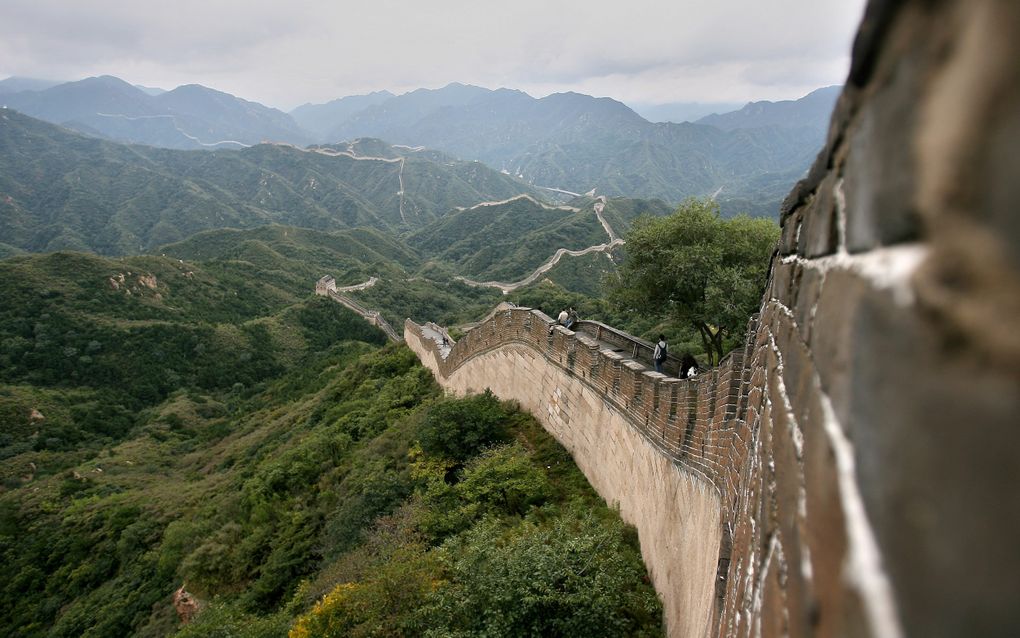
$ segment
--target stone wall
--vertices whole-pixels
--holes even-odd
[[[709,396],[715,386],[711,375],[695,381],[682,381],[640,369],[610,351],[599,352],[590,338],[558,327],[550,331],[551,320],[537,311],[516,308],[497,311],[455,344],[445,359],[437,339],[441,336],[407,320],[404,339],[447,390],[460,395],[491,389],[498,397],[515,400],[535,416],[569,451],[594,488],[638,530],[642,554],[656,588],[662,596],[671,636],[706,636],[712,625],[721,534],[720,499],[709,478],[722,463],[722,443],[708,436],[708,412],[676,408],[687,405],[688,394]]]
[[[1016,502],[1020,361],[1020,164],[1015,156],[1020,132],[1020,2],[991,0],[923,1],[871,3],[855,44],[851,75],[836,110],[826,146],[809,175],[789,196],[783,211],[783,240],[774,263],[757,342],[770,351],[752,364],[776,378],[771,417],[759,424],[759,465],[774,463],[774,487],[761,495],[740,491],[747,511],[774,512],[755,521],[758,532],[734,544],[729,583],[761,573],[770,548],[783,548],[778,584],[756,583],[751,594],[775,609],[762,617],[775,619],[783,608],[791,633],[828,635],[1013,636],[1020,623],[1017,580],[1020,552],[1014,539],[1020,523]],[[727,603],[739,609],[739,595],[732,589]]]
[[[338,291],[333,277],[328,275],[318,279],[315,288],[315,295],[326,296],[359,315],[372,325],[381,329],[391,341],[399,342],[403,339],[382,316],[380,312],[366,308],[351,298]],[[360,286],[353,286],[349,288],[357,288]],[[375,277],[370,281],[374,283]]]
[[[691,382],[663,377],[580,334],[553,328],[549,317],[523,309],[502,309],[468,333],[444,358],[413,322],[404,327],[409,343],[445,386],[458,393],[489,387],[529,408],[573,453],[594,486],[638,527],[643,552],[665,606],[671,636],[1009,636],[1020,626],[1018,595],[1020,508],[1016,508],[1020,357],[1020,168],[1020,4],[1014,0],[877,0],[870,3],[854,46],[852,67],[823,151],[805,179],[796,186],[782,208],[783,231],[757,323],[749,330],[747,344],[717,369]],[[692,533],[704,534],[697,547],[682,547]]]
[[[336,292],[337,290],[335,279],[329,275],[325,275],[316,282],[315,289],[315,294],[321,296],[325,296],[332,292]]]

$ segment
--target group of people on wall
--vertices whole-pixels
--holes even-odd
[[[664,335],[660,334],[653,350],[652,359],[656,372],[664,374],[664,365],[669,358],[668,344]],[[680,360],[677,377],[682,378],[692,378],[698,374],[700,367],[695,359],[689,352],[685,352]],[[557,323],[572,331],[579,320],[577,312],[571,307],[562,310],[557,317]]]

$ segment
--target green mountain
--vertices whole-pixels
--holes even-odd
[[[10,93],[3,96],[6,105],[37,118],[117,141],[181,149],[240,148],[267,140],[303,144],[310,140],[308,136],[286,113],[199,85],[185,85],[170,91],[156,91],[134,86],[110,75],[60,84],[44,89]]]
[[[656,217],[666,216],[674,212],[676,207],[657,199],[607,198],[602,214],[604,218],[610,225],[618,236],[623,237],[629,230],[631,225],[636,218],[642,215]],[[568,203],[580,207],[585,205],[586,199],[578,199]]]
[[[320,635],[327,627],[353,635],[519,635],[572,626],[598,636],[660,636],[661,609],[647,579],[633,532],[594,494],[566,453],[532,418],[486,395],[463,400],[446,399],[408,348],[384,344],[384,335],[338,304],[289,285],[304,274],[287,270],[310,258],[313,264],[346,257],[348,276],[380,259],[416,260],[373,230],[331,234],[276,227],[243,231],[211,231],[165,249],[176,256],[113,259],[76,253],[22,256],[0,261],[0,479],[0,557],[6,568],[0,587],[1,633],[28,637],[133,636],[154,637]],[[173,607],[178,587],[200,600],[204,611],[183,627]],[[199,262],[176,255],[216,256]]]
[[[651,122],[672,122],[676,123],[689,122],[695,122],[699,119],[715,113],[727,113],[742,107],[743,103],[723,102],[686,102],[664,103],[659,104],[627,101],[628,106],[644,118]]]
[[[424,257],[444,264],[452,275],[465,276],[478,281],[498,281],[508,283],[522,280],[550,259],[561,248],[575,251],[610,242],[610,237],[593,210],[596,200],[586,197],[576,198],[561,206],[550,206],[524,196],[508,201],[479,205],[449,214],[407,237],[407,242]],[[674,209],[662,201],[608,198],[602,210],[603,217],[617,237],[622,237],[638,215],[664,216]],[[600,276],[594,273],[588,282],[579,281],[582,272],[565,265],[577,259],[610,267],[594,257],[565,255],[546,277],[561,283],[570,289],[595,292]]]
[[[0,95],[4,95],[26,91],[38,91],[48,89],[61,83],[62,82],[35,78],[12,76],[0,81]]]
[[[281,285],[293,285],[294,290],[305,290],[326,271],[343,281],[348,275],[356,279],[367,272],[370,276],[378,268],[401,268],[414,271],[421,266],[421,259],[400,240],[376,230],[365,228],[328,232],[284,226],[272,225],[247,230],[221,229],[201,232],[182,241],[160,247],[158,251],[167,257],[193,261],[232,261],[249,263],[261,269],[260,276],[278,276]]]
[[[350,96],[333,100],[324,104],[315,104],[307,103],[294,109],[290,114],[297,124],[314,135],[318,139],[330,139],[332,130],[340,123],[357,113],[371,106],[383,103],[395,96],[388,91],[378,91],[365,95]]]
[[[397,232],[422,226],[455,207],[514,196],[531,189],[476,162],[436,161],[409,150],[388,161],[356,158],[336,150],[305,151],[291,146],[263,144],[239,151],[199,153],[121,145],[78,135],[8,109],[0,112],[0,239],[11,248],[37,252],[64,249],[88,250],[103,254],[141,253],[207,229],[228,227],[247,228],[276,223],[312,228],[331,229],[368,226]]]
[[[649,122],[619,101],[573,93],[555,94],[539,99],[509,88],[494,90],[454,83],[440,89],[419,89],[396,97],[386,91],[298,107],[290,115],[200,85],[188,85],[164,92],[145,91],[109,75],[45,88],[5,93],[3,101],[13,109],[93,135],[121,141],[178,149],[241,148],[268,140],[303,145],[313,140],[330,144],[361,138],[377,138],[412,148],[424,146],[467,160],[477,160],[536,186],[581,193],[593,189],[610,196],[660,198],[674,203],[690,196],[716,196],[727,210],[737,207],[774,216],[788,185],[804,172],[823,142],[838,87],[826,87],[795,101],[750,103],[738,111],[707,116],[695,123]]]
[[[414,91],[368,107],[353,115],[345,114],[327,140],[372,136],[407,145],[423,145],[482,162],[518,176],[531,184],[582,193],[594,188],[606,195],[665,199],[674,202],[693,196],[715,196],[778,204],[792,182],[807,169],[823,142],[832,105],[832,92],[824,89],[791,103],[750,105],[732,116],[719,116],[720,127],[700,123],[650,123],[619,101],[573,93],[555,94],[539,99],[508,89],[494,90],[454,84],[440,89]],[[746,116],[750,111],[761,112],[757,117]]]
[[[775,102],[765,101],[750,102],[737,110],[721,113],[715,113],[698,119],[696,123],[708,125],[727,130],[742,128],[760,128],[768,126],[777,126],[785,128],[807,127],[827,129],[833,109],[843,87],[838,85],[818,89],[797,100],[788,100]]]
[[[551,256],[558,248],[579,249],[610,240],[589,206],[585,209],[566,207],[552,207],[528,198],[521,197],[510,201],[489,205],[484,204],[452,213],[424,228],[408,238],[408,242],[422,253],[451,265],[457,273],[474,278],[510,281],[524,277]]]

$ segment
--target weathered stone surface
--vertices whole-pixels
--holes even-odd
[[[810,258],[828,255],[836,252],[838,245],[838,225],[836,217],[836,210],[835,190],[839,180],[835,173],[830,173],[820,183],[815,194],[814,198],[806,208],[804,215],[797,248],[798,254]]]
[[[1014,448],[1002,443],[1017,440],[1016,415],[1020,413],[1020,396],[1017,381],[981,367],[908,309],[898,308],[878,293],[871,292],[862,299],[854,334],[859,353],[857,369],[850,387],[847,418],[852,425],[861,491],[886,558],[907,625],[929,636],[992,635],[1017,619],[1017,612],[1007,601],[1015,596],[1015,575],[1002,568],[1007,564],[1020,565],[1020,553],[1013,538],[1020,524],[1017,507],[1000,508],[1003,486],[1020,484]],[[930,612],[933,605],[943,611],[934,618]]]
[[[820,290],[824,281],[824,274],[820,269],[806,266],[801,271],[800,283],[795,305],[791,308],[793,315],[793,320],[796,324],[800,339],[805,344],[810,342],[811,332],[813,325],[815,308],[820,295]]]
[[[801,217],[800,208],[798,211],[789,216],[782,228],[778,250],[780,255],[789,255],[797,252],[798,246],[798,236],[800,228]]]
[[[843,174],[847,210],[845,247],[851,252],[867,251],[881,245],[910,240],[917,237],[919,229],[911,203],[914,192],[914,160],[911,146],[917,117],[913,108],[917,94],[920,69],[910,67],[911,57],[905,57],[902,62],[903,68],[896,70],[906,79],[897,81],[882,89],[859,112],[848,135],[849,152]]]
[[[825,284],[818,299],[809,347],[818,373],[821,389],[829,398],[839,423],[847,424],[849,386],[855,374],[858,354],[857,345],[853,339],[853,321],[860,298],[866,290],[866,283],[854,274],[844,269],[832,269],[826,275]]]

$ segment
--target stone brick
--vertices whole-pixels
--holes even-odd
[[[792,289],[794,278],[794,263],[789,263],[773,262],[771,297],[786,305],[791,303],[792,294]]]
[[[796,253],[798,250],[798,239],[802,218],[803,205],[788,216],[784,218],[781,233],[778,251],[779,255],[784,256]]]
[[[1016,416],[1020,411],[1018,380],[984,367],[961,350],[957,335],[941,333],[912,309],[897,306],[884,291],[867,290],[854,316],[847,318],[855,351],[855,369],[847,386],[846,417],[853,436],[860,488],[895,587],[905,623],[928,636],[993,635],[1017,619],[1011,603],[1014,574],[1007,564],[1020,566],[1020,553],[1015,548],[1005,553],[1001,549],[1015,546],[1013,532],[1020,527],[1020,508],[1000,508],[1001,498],[1013,501],[1013,490],[1003,488],[1020,484],[1015,457],[1017,441]],[[934,607],[942,610],[936,620],[927,612]]]
[[[760,620],[761,638],[785,638],[791,635],[786,613],[787,607],[786,593],[784,585],[785,577],[785,570],[782,560],[781,548],[777,548],[771,552],[770,560],[766,566],[767,571],[764,577],[764,588],[762,594],[762,607]]]
[[[846,134],[849,148],[843,174],[846,203],[846,247],[851,252],[865,251],[878,246],[916,239],[921,233],[913,203],[915,195],[915,171],[914,143],[919,117],[916,107],[918,94],[923,93],[923,83],[928,64],[926,41],[909,20],[900,20],[888,35],[890,46],[881,53],[879,79],[868,92],[867,98],[857,111]]]
[[[867,288],[866,282],[853,273],[843,269],[834,269],[827,272],[825,284],[818,299],[809,345],[820,382],[822,391],[828,395],[839,422],[845,425],[849,423],[847,418],[850,388],[856,370],[855,366],[859,355],[853,336],[852,320]]]
[[[823,415],[818,414],[820,408],[815,407],[805,422],[804,442],[804,475],[806,491],[806,504],[805,539],[810,552],[811,571],[813,575],[811,609],[809,616],[810,622],[817,634],[822,636],[841,635],[839,628],[843,625],[845,580],[843,573],[847,548],[846,527],[838,481],[835,457],[824,428]]]
[[[802,274],[800,280],[800,289],[796,297],[796,303],[792,310],[799,332],[801,340],[805,343],[810,342],[810,335],[813,322],[813,311],[821,292],[824,276],[820,270],[809,264],[802,268]]]
[[[787,621],[793,629],[793,635],[806,635],[808,623],[808,609],[802,602],[808,598],[808,585],[804,580],[800,567],[802,559],[801,549],[804,522],[799,509],[804,480],[801,468],[799,444],[800,428],[795,419],[782,408],[779,400],[778,377],[772,377],[770,394],[774,397],[773,408],[772,447],[774,471],[774,491],[771,496],[774,501],[776,534],[785,552],[787,563],[795,567],[783,577],[792,603],[787,610]]]
[[[829,173],[819,185],[810,205],[805,208],[797,249],[798,254],[811,258],[832,254],[838,249],[838,238],[836,214],[836,200],[834,191],[839,181],[835,173]]]

